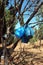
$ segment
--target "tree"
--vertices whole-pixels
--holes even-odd
[[[38,38],[40,41],[40,47],[41,45],[41,41],[43,38],[43,23],[42,24],[38,24],[38,33],[36,33]],[[36,20],[38,20],[36,21],[40,23],[41,20],[43,22],[43,5],[42,5],[37,14]]]
[[[6,46],[7,46],[6,41],[8,39],[10,33],[11,34],[11,30],[10,30],[12,28],[13,25],[14,24],[16,23],[16,20],[19,20],[20,24],[22,26],[26,25],[27,26],[29,22],[34,16],[38,12],[38,10],[43,3],[43,2],[41,2],[41,0],[26,0],[26,3],[25,0],[14,0],[14,4],[12,5],[12,3],[11,3],[13,0],[12,0],[9,2],[9,0],[0,0],[0,42],[3,39],[3,36],[4,34],[7,34],[8,36],[7,38],[4,37],[4,42],[5,42],[5,44],[2,44],[3,47],[6,49]],[[12,47],[13,50],[17,46],[18,41],[21,40],[16,38],[17,40]],[[23,16],[30,17],[26,20],[26,23],[24,23],[24,19],[26,18]],[[9,7],[8,10],[6,10],[6,7]],[[22,4],[25,2],[25,5]],[[10,4],[10,7],[9,7],[9,4]],[[23,6],[25,7],[23,8]],[[3,30],[5,31],[3,32]],[[29,4],[29,3],[31,3]],[[6,12],[6,11],[8,11]],[[27,12],[29,12],[27,13]],[[5,23],[7,23],[5,24]],[[3,29],[3,28],[5,28]],[[13,5],[14,5],[14,6]],[[32,9],[33,8],[33,9]],[[7,27],[7,28],[6,28]],[[9,29],[9,30],[8,29]],[[7,31],[8,30],[8,31]],[[8,31],[9,31],[9,32]],[[12,51],[13,52],[13,51]]]
[[[23,21],[24,20],[23,17],[24,17],[24,15],[29,15],[28,13],[27,14],[24,13],[28,11],[29,12],[29,11],[32,12],[31,10],[32,4],[34,4],[35,3],[35,1],[27,1],[26,5],[24,6],[23,10],[21,10],[22,9],[22,6],[24,2],[24,0],[21,1],[18,0],[17,1],[14,1],[14,6],[11,5],[10,7],[9,10],[6,10],[6,7],[9,6],[8,4],[11,3],[11,1],[9,2],[9,0],[4,1],[2,0],[2,1],[0,1],[1,4],[0,6],[1,6],[0,13],[1,15],[0,16],[1,18],[5,17],[5,20],[8,21],[9,24],[10,24],[10,27],[12,26],[16,19],[18,19],[19,21],[23,25],[23,23],[24,21]],[[28,24],[29,21],[31,20],[31,19],[35,15],[35,13],[37,13],[38,9],[39,9],[39,7],[43,4],[40,1],[37,1],[37,3],[33,7],[34,7],[34,10],[33,13],[31,15],[28,19],[27,21],[26,24]],[[32,4],[29,5],[29,2],[32,2]],[[37,4],[37,7],[35,7],[36,5]],[[29,7],[28,7],[29,6]],[[30,9],[30,10],[29,9]],[[2,13],[2,14],[1,13]],[[1,19],[0,19],[1,20]]]
[[[43,5],[42,4],[41,8],[40,8],[36,19],[38,19],[36,20],[40,22],[41,20],[43,22]],[[39,30],[38,31],[39,35],[39,39],[43,39],[43,24],[42,22],[42,24],[39,24]]]

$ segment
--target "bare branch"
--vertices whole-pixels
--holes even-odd
[[[14,4],[16,8],[16,0],[14,0]]]
[[[28,0],[23,10],[24,11],[28,4],[29,4],[30,0]]]
[[[38,6],[36,11],[34,10],[32,14],[30,16],[26,23],[24,25],[29,23],[29,22],[35,15],[38,11],[42,4],[41,2]]]
[[[19,11],[20,11],[24,0],[21,0],[19,7]]]
[[[37,7],[37,11],[34,11],[31,15],[29,19],[27,21],[23,26],[28,24],[29,22],[34,16],[37,12],[40,7],[41,7],[42,3],[39,3],[41,4]],[[17,40],[16,44],[15,42],[12,48],[14,48],[12,49],[16,48],[17,44],[19,43],[17,42],[21,40],[20,39],[18,40]]]

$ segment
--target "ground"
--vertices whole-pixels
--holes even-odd
[[[28,44],[24,43],[21,43],[21,41],[19,41],[17,46],[14,51],[18,51],[18,53],[16,52],[17,55],[15,56],[14,61],[17,65],[43,65],[43,39],[41,42],[41,47],[40,45],[40,41],[35,42],[34,45],[32,42],[31,45],[28,41]],[[11,54],[14,55],[14,54],[15,53]],[[20,52],[19,53],[19,51],[20,51]]]
[[[14,60],[14,65],[43,65],[43,39],[41,42],[41,47],[39,43],[40,43],[39,39],[38,41],[33,44],[33,43],[28,42],[28,44],[24,43],[21,43],[21,41],[19,41],[17,46],[14,50],[14,51],[11,56],[14,56],[13,62]],[[11,44],[10,48],[12,46]]]

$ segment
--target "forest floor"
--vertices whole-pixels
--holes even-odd
[[[24,43],[21,43],[21,41],[19,41],[17,46],[14,50],[14,51],[18,51],[18,53],[16,52],[17,55],[14,57],[14,61],[15,61],[17,65],[43,65],[43,41],[42,39],[41,44],[40,46],[40,41],[35,42],[33,45],[33,43],[29,43],[28,41],[28,44]],[[12,55],[14,55],[13,53]],[[20,52],[19,53],[19,51],[20,51]]]
[[[40,45],[40,41],[38,41],[34,43],[27,42],[29,43],[25,44],[27,43],[21,43],[21,41],[19,41],[17,46],[14,50],[14,51],[11,56],[14,56],[13,62],[14,60],[13,64],[14,63],[13,65],[43,65],[43,40],[41,40],[41,44]]]

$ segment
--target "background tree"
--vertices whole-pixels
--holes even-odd
[[[4,38],[5,41],[5,44],[2,44],[3,47],[4,47],[5,50],[7,45],[6,43],[7,43],[6,40],[8,40],[10,38],[10,35],[12,35],[11,32],[13,30],[11,29],[13,25],[15,25],[15,23],[19,21],[21,26],[23,26],[26,25],[27,26],[31,19],[34,17],[34,15],[37,13],[39,8],[40,8],[40,7],[43,4],[43,2],[41,2],[41,0],[14,0],[14,4],[12,5],[12,3],[11,3],[13,0],[11,0],[9,1],[9,0],[0,0],[0,42],[2,42],[1,40],[2,40],[4,34],[5,35],[5,34],[9,36],[7,38]],[[15,41],[15,43],[13,44],[13,46],[12,46],[12,50],[17,46],[17,44],[20,39],[18,39],[15,37],[15,39],[17,39],[17,41]],[[26,18],[24,16],[28,17],[28,19],[26,21],[23,20]],[[22,4],[25,2],[25,5]],[[8,7],[8,11],[6,7]],[[9,4],[10,4],[10,7],[9,7]],[[10,56],[10,53],[9,53],[9,56]],[[14,52],[12,51],[11,53]],[[24,22],[26,22],[25,24]],[[10,29],[8,30],[8,28]],[[29,12],[27,13],[27,12]],[[3,28],[5,28],[3,29]],[[3,31],[3,30],[5,30]],[[26,1],[26,2],[25,1]],[[23,6],[24,6],[24,7]],[[7,28],[6,27],[7,27]],[[7,31],[8,30],[8,31]],[[11,40],[12,41],[12,40]],[[8,44],[9,45],[9,44]],[[10,49],[11,50],[11,49]],[[8,52],[7,52],[8,53]]]
[[[39,21],[43,22],[43,5],[42,5],[37,14],[37,18],[36,16],[37,22],[41,22]],[[37,36],[38,34],[38,39],[40,39],[40,43],[41,43],[41,39],[43,39],[43,23],[41,24],[39,24],[38,27],[38,31]]]

